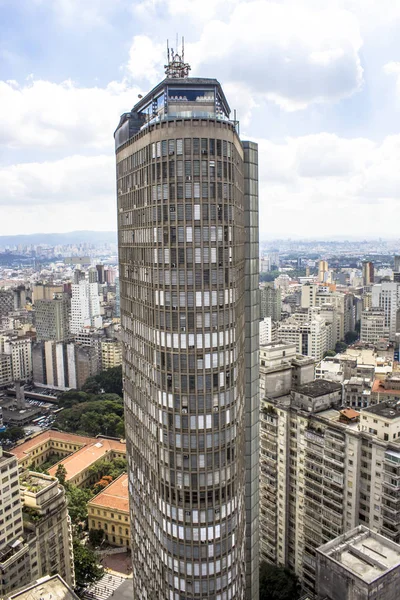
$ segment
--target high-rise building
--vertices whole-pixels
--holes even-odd
[[[12,377],[13,381],[22,380],[26,381],[32,377],[32,340],[30,336],[19,336],[12,334],[0,335],[0,352],[11,356]]]
[[[53,340],[58,342],[67,340],[69,336],[70,301],[67,295],[62,294],[57,296],[53,299],[43,299],[35,301],[35,320],[37,341]]]
[[[39,283],[38,283],[33,286],[33,303],[39,300],[52,300],[57,295],[62,294],[64,290],[62,285]]]
[[[367,343],[376,344],[379,340],[388,336],[388,332],[385,326],[385,316],[383,308],[371,308],[363,311],[361,317],[360,340]]]
[[[328,262],[324,260],[320,260],[318,264],[318,281],[324,283],[322,282],[327,282],[328,274]]]
[[[97,263],[96,268],[98,275],[98,282],[101,284],[105,283],[105,268],[103,264],[98,264]]]
[[[361,410],[342,407],[342,384],[319,379],[285,393],[288,389],[278,389],[275,395],[271,394],[266,383],[261,418],[261,542],[262,557],[269,561],[288,566],[298,574],[306,588],[313,590],[316,579],[316,548],[355,527],[362,524],[398,543],[400,539],[400,509],[398,503],[398,481],[400,477],[400,454],[398,444],[400,432],[400,408],[396,399],[382,401]],[[274,383],[271,370],[266,375]],[[261,367],[261,382],[265,378]]]
[[[395,341],[396,337],[397,328],[398,312],[400,308],[400,284],[395,282],[387,281],[383,281],[382,283],[373,285],[372,288],[372,308],[380,308],[383,310],[385,318],[385,333],[390,341]]]
[[[0,597],[4,597],[12,590],[27,584],[32,580],[47,574],[60,573],[70,585],[74,585],[74,572],[71,527],[64,490],[59,484],[56,478],[37,473],[25,471],[20,482],[17,457],[5,452],[0,445],[0,466],[1,470],[0,493],[1,518],[6,524],[2,525],[0,531]]]
[[[77,334],[85,327],[100,327],[102,323],[100,312],[100,302],[97,282],[91,282],[85,279],[80,279],[78,283],[72,284],[71,316],[70,327],[71,334]]]
[[[261,307],[260,316],[261,318],[270,317],[274,321],[280,321],[281,319],[282,306],[281,293],[281,288],[275,288],[272,283],[261,287],[260,293],[261,301]]]
[[[116,287],[115,294],[115,317],[119,318],[120,316],[120,286],[119,277],[120,276],[116,277],[115,286]]]
[[[116,147],[121,305],[121,321],[124,338],[124,383],[131,511],[134,598],[254,600],[258,597],[258,386],[259,302],[258,279],[258,201],[257,144],[241,141],[221,86],[216,79],[187,78],[189,68],[178,55],[173,55],[166,72],[168,77],[137,103],[130,113],[123,114],[115,134]]]
[[[374,283],[374,265],[371,261],[366,261],[362,263],[363,287],[364,286],[369,286]]]
[[[0,290],[0,317],[7,316],[10,312],[14,310],[14,295],[12,290]]]

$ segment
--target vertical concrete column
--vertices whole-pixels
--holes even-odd
[[[245,234],[245,399],[246,427],[245,432],[246,466],[246,600],[258,600],[259,596],[259,326],[260,310],[259,287],[259,212],[258,189],[258,144],[244,140],[244,212]]]

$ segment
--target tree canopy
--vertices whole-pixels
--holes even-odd
[[[90,401],[81,402],[74,404],[71,408],[67,408],[58,414],[54,426],[59,429],[65,431],[78,433],[91,436],[101,435],[124,438],[124,410],[122,398],[114,394],[104,394],[98,396],[92,397]]]
[[[280,567],[263,562],[260,566],[260,600],[298,600],[301,592],[301,587],[298,578],[293,572],[286,568]]]
[[[93,492],[89,489],[83,488],[79,488],[75,485],[66,483],[65,486],[66,495],[68,500],[68,511],[73,525],[77,526],[87,518],[87,503],[93,496]]]
[[[95,376],[88,378],[83,387],[84,392],[92,394],[98,394],[102,392],[118,394],[121,398],[123,394],[122,371],[122,365],[99,372],[100,373]]]
[[[24,437],[25,437],[25,432],[23,428],[17,426],[13,426],[8,428],[4,431],[0,432],[0,441],[10,440],[11,442],[15,442]]]
[[[98,564],[97,558],[95,552],[90,547],[85,545],[75,536],[73,540],[75,575],[77,586],[82,587],[95,583],[103,576],[104,570],[102,566]]]
[[[356,331],[347,331],[345,335],[345,341],[348,345],[353,343],[358,340],[359,336],[359,333]]]
[[[343,342],[340,341],[336,343],[335,348],[335,352],[338,353],[343,353],[345,352],[347,348],[347,344]]]

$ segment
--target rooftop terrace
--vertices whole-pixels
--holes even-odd
[[[396,544],[388,539],[374,532],[363,526],[360,526],[318,548],[317,552],[339,563],[346,569],[367,583],[370,583],[377,579],[390,570],[400,565],[400,545]]]

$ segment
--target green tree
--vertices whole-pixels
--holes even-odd
[[[92,397],[90,401],[76,404],[69,409],[65,409],[56,416],[55,427],[63,431],[72,432],[77,432],[86,435],[95,436],[99,434],[114,437],[123,437],[124,425],[124,410],[122,398],[116,395],[112,395],[110,400],[110,394],[106,394],[107,398],[102,400],[102,395]]]
[[[280,567],[263,562],[260,566],[260,591],[259,600],[298,600],[301,592],[301,587],[298,579],[295,574],[286,568]]]
[[[89,401],[90,399],[90,395],[82,391],[74,390],[70,390],[65,392],[59,397],[58,402],[58,406],[61,408],[70,408],[76,404]]]
[[[23,428],[17,426],[13,426],[6,430],[7,435],[7,439],[9,439],[14,442],[18,441],[20,439],[25,437],[25,432]]]
[[[333,357],[337,354],[336,353],[334,350],[330,350],[326,352],[325,352],[323,356],[324,358],[327,357]]]
[[[90,547],[86,546],[75,536],[73,540],[75,575],[77,586],[82,587],[92,584],[100,580],[104,573],[104,569],[98,562],[95,552]]]
[[[349,345],[355,342],[359,337],[359,333],[358,335],[357,331],[348,331],[345,335],[345,343]]]
[[[65,467],[61,462],[58,466],[55,474],[60,484],[64,486],[65,484],[67,473],[67,471]]]
[[[105,533],[103,529],[98,530],[93,529],[89,531],[89,539],[90,543],[93,547],[97,547],[100,546],[104,538]]]
[[[87,503],[92,498],[93,494],[90,489],[80,488],[72,484],[67,483],[65,486],[68,503],[68,511],[73,525],[77,526],[87,518]]]
[[[336,343],[335,348],[335,352],[338,353],[343,353],[345,352],[347,348],[347,344],[346,344],[343,342],[340,341]]]
[[[123,392],[122,369],[122,365],[105,370],[98,374],[95,378],[105,393],[110,393],[117,394],[122,397]]]
[[[90,394],[100,394],[101,390],[101,386],[99,382],[98,382],[96,378],[98,376],[93,376],[88,378],[82,387],[82,389],[85,393]]]

